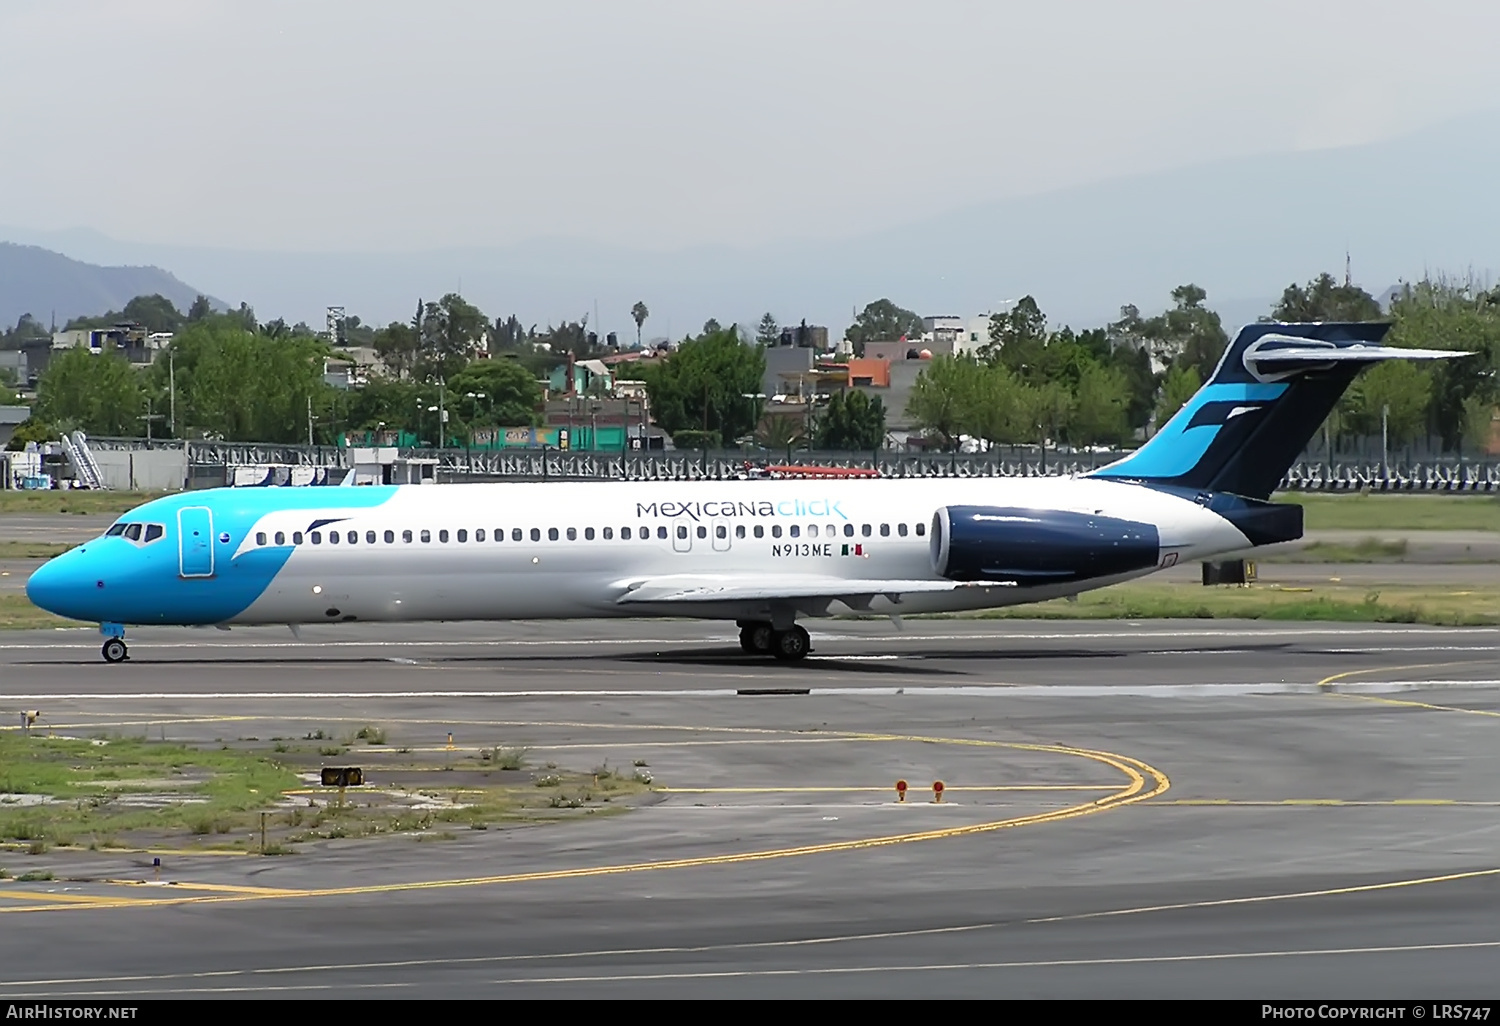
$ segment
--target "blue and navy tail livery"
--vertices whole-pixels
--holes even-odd
[[[582,482],[208,490],[155,499],[122,516],[104,535],[46,563],[27,582],[32,602],[64,617],[100,622],[107,662],[126,660],[126,625],[218,625],[667,616],[737,621],[744,651],[796,661],[811,649],[799,617],[973,610],[1064,597],[1149,574],[1163,567],[1301,537],[1301,507],[1264,501],[1360,368],[1390,358],[1431,359],[1459,354],[1384,348],[1385,325],[1256,325],[1241,332],[1206,386],[1143,448],[1104,470],[1080,478],[681,482]]]
[[[1145,446],[1091,476],[1211,491],[1264,500],[1268,498],[1361,369],[1387,359],[1429,360],[1465,355],[1457,352],[1398,348],[1380,345],[1390,326],[1384,323],[1266,324],[1247,325],[1225,352],[1211,379]]]

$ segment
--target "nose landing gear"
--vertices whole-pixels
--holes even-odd
[[[100,632],[106,637],[101,649],[102,658],[108,663],[119,663],[128,660],[128,648],[124,639],[124,625],[115,623],[101,623]]]

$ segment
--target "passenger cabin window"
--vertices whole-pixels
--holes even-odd
[[[413,532],[408,529],[402,531],[402,539],[404,543],[411,543],[413,540]]]
[[[723,525],[716,525],[715,532],[717,538],[722,539],[727,538],[727,528]]]
[[[329,544],[337,544],[341,538],[337,531],[330,531],[328,536]]]
[[[899,536],[906,537],[908,533],[908,526],[904,523],[897,524],[897,532]]]
[[[485,529],[476,529],[474,538],[476,542],[482,542],[486,540],[486,534]]]
[[[688,530],[686,526],[679,525],[676,530],[677,537],[680,539],[686,539],[688,536]]]
[[[706,538],[707,534],[706,526],[698,526],[696,530],[697,537],[701,539]]]
[[[846,523],[843,527],[843,532],[846,537],[851,537],[854,535],[855,531],[854,525],[850,523]]]
[[[523,531],[519,528],[514,528],[512,531],[512,541],[519,541],[523,540]]]
[[[346,539],[349,544],[356,544],[359,539],[359,535],[357,531],[351,531],[353,530],[347,532]]]
[[[293,532],[292,539],[294,545],[301,545],[303,542],[303,532]]]
[[[594,540],[595,536],[595,528],[589,527],[584,529],[584,536],[585,540]]]
[[[284,532],[277,531],[274,537],[276,546],[285,545],[285,536]]]
[[[627,526],[621,528],[620,536],[622,540],[630,540],[632,536],[632,529]]]
[[[531,542],[541,541],[541,533],[539,528],[531,528],[529,533]]]
[[[395,532],[392,530],[386,530],[383,535],[385,543],[392,544],[395,542]]]
[[[375,531],[371,530],[366,532],[365,541],[370,544],[374,544],[377,540],[377,536]]]
[[[310,542],[315,545],[321,544],[322,540],[321,532],[314,531],[310,533],[309,538]]]
[[[764,535],[764,529],[763,525],[756,524],[758,525],[754,525],[753,532],[755,538],[762,538]]]
[[[657,528],[657,538],[665,540],[668,536],[667,530],[664,525]]]
[[[745,525],[741,524],[742,525],[736,525],[735,530],[735,537],[738,539],[744,539],[746,535]]]
[[[427,529],[422,529],[419,536],[422,543],[431,543],[431,532]]]
[[[572,541],[577,540],[577,533],[576,528],[570,527],[566,529],[567,540]]]
[[[548,529],[548,540],[555,541],[559,539],[559,533],[557,528],[553,527]]]
[[[915,525],[915,532],[917,536],[925,536],[925,524],[920,522]]]
[[[467,542],[467,532],[468,531],[461,529],[456,532],[456,540],[461,543]]]
[[[445,529],[443,529],[438,532],[438,539],[440,543],[447,543],[449,540],[449,532]]]
[[[788,533],[790,537],[795,538],[800,536],[800,526],[794,524],[789,526]]]
[[[879,532],[882,537],[888,537],[890,534],[890,524],[882,523],[879,528]]]
[[[870,537],[872,534],[872,525],[866,523],[861,525],[861,535],[864,537]]]
[[[613,527],[604,527],[602,530],[602,538],[605,540],[613,540]]]
[[[771,530],[771,536],[774,538],[780,538],[782,535],[782,529],[780,525],[772,525]]]
[[[256,544],[260,546],[265,546],[268,542],[267,534],[264,532],[257,532],[256,537]]]

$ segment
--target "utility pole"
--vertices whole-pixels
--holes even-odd
[[[1389,481],[1388,453],[1388,423],[1389,407],[1387,403],[1382,408],[1382,476],[1384,480]]]
[[[175,351],[169,348],[169,391],[170,413],[170,431],[173,437],[176,436],[175,413]]]
[[[310,394],[307,398],[308,447],[312,447],[314,443],[313,440],[313,419],[311,398]]]

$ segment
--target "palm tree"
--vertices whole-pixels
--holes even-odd
[[[631,313],[637,327],[637,335],[638,349],[641,344],[641,331],[644,323],[649,315],[649,311],[646,305],[643,301],[637,301],[631,309]]]

